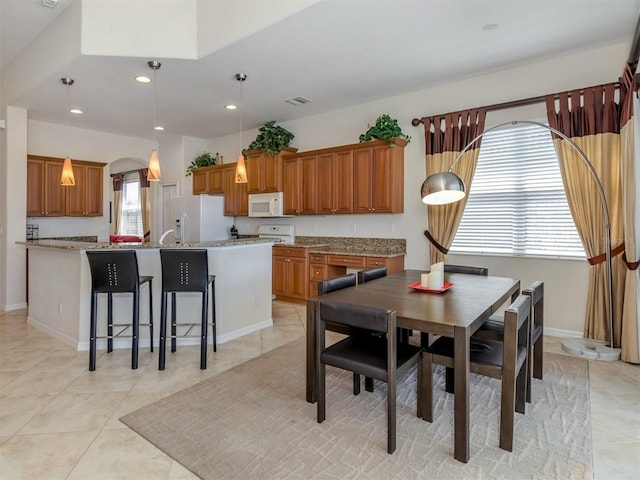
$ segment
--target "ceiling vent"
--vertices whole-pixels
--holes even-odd
[[[296,97],[293,97],[284,101],[292,105],[297,106],[303,105],[311,102],[311,100],[307,98],[300,96]]]
[[[42,2],[43,6],[50,8],[54,8],[57,5],[58,1],[59,0],[43,0]]]

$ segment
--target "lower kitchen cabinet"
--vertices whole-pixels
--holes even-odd
[[[272,290],[278,299],[302,302],[307,298],[308,270],[307,248],[280,246],[274,246],[272,260]]]

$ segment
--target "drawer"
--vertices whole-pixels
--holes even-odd
[[[331,255],[327,255],[327,264],[332,265],[341,265],[349,267],[360,268],[366,268],[366,257],[362,256],[338,255],[333,255],[329,254]]]
[[[294,247],[278,246],[272,246],[272,252],[274,256],[299,257],[303,258],[307,256],[307,249],[305,248]]]
[[[311,263],[326,264],[327,262],[327,256],[328,255],[324,254],[310,253],[309,258]]]
[[[311,281],[315,281],[322,280],[327,278],[329,269],[328,265],[322,265],[314,264],[310,266],[310,273],[309,277]]]
[[[366,267],[370,268],[382,266],[387,266],[387,258],[383,257],[367,257],[366,260]]]

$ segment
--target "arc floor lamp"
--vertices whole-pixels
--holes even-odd
[[[597,187],[601,201],[605,224],[605,248],[607,283],[606,294],[610,342],[608,346],[600,341],[582,338],[569,338],[562,341],[563,350],[573,355],[595,360],[614,361],[620,359],[620,349],[613,347],[613,302],[612,279],[611,238],[609,211],[603,187],[593,165],[579,146],[572,140],[561,132],[543,123],[525,120],[526,121],[512,121],[499,124],[487,129],[468,143],[459,153],[451,164],[448,171],[435,173],[426,178],[421,187],[422,202],[428,205],[440,205],[452,203],[460,200],[466,196],[466,187],[463,180],[452,171],[453,168],[466,151],[470,149],[479,139],[489,132],[508,125],[526,124],[539,126],[552,132],[568,142],[576,151],[587,167]]]

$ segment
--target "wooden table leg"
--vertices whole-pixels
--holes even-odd
[[[455,373],[454,386],[454,457],[459,461],[467,463],[469,459],[469,379],[470,357],[470,341],[468,328],[460,327],[454,328],[454,369]]]
[[[307,324],[306,335],[306,357],[307,361],[306,366],[306,400],[310,403],[315,403],[317,399],[316,384],[315,380],[316,372],[316,367],[315,363],[316,353],[315,354],[316,343],[315,339],[316,335],[316,309],[317,301],[313,300],[307,300],[306,317]]]

